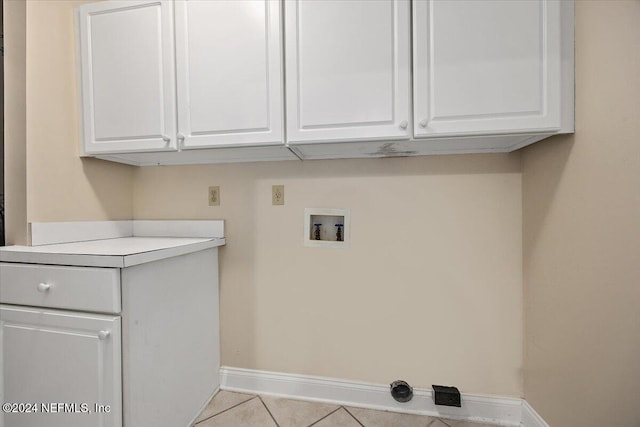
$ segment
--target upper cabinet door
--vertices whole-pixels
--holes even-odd
[[[537,131],[557,131],[560,127],[561,88],[560,1],[555,0],[483,1],[471,0],[467,1],[415,0],[414,5],[414,128],[416,137],[456,135],[491,134]]]
[[[283,144],[282,126],[283,122],[281,12],[281,2],[272,0],[180,0],[175,2],[176,12],[176,40],[179,136],[185,149],[208,147]]]
[[[408,139],[411,134],[410,91],[410,9],[408,0],[383,0],[369,1],[355,0],[329,1],[287,0],[285,4],[287,139],[291,143],[378,139]]]
[[[173,27],[172,1],[147,0],[141,1],[127,0],[123,1],[110,1],[83,5],[78,9],[79,47],[81,62],[83,129],[84,150],[89,154],[176,150],[175,127],[175,91]]]

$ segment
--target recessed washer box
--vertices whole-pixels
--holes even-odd
[[[350,234],[350,213],[349,209],[322,208],[306,208],[304,220],[304,246],[309,247],[320,247],[345,248],[349,246]]]

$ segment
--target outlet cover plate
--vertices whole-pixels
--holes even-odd
[[[208,189],[208,200],[209,206],[219,206],[220,204],[220,187],[218,186],[210,186]]]
[[[272,188],[272,205],[284,205],[284,185],[273,185]]]

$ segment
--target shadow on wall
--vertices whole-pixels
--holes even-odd
[[[313,178],[372,177],[447,175],[468,175],[502,173],[520,173],[520,162],[505,162],[505,156],[514,159],[519,159],[520,152],[505,154],[442,155],[411,157],[398,157],[371,159],[308,160],[301,162],[280,162],[282,167],[271,167],[267,164],[257,168],[260,178],[279,177],[286,173],[288,178]]]
[[[4,210],[5,212],[4,205],[4,193],[0,191],[0,246],[4,246],[5,244],[4,218]],[[0,168],[0,172],[1,170],[3,168]],[[0,149],[2,148],[0,145]]]
[[[240,173],[244,179],[285,179],[289,180],[302,179],[324,179],[388,177],[471,175],[512,173],[521,174],[520,151],[509,153],[496,153],[461,155],[436,155],[426,156],[352,159],[272,161],[267,162],[153,166],[134,168],[135,174],[156,180],[159,189],[174,185],[175,175],[179,170],[180,179],[184,181],[192,180],[197,181],[208,177],[217,178]],[[173,171],[166,174],[161,171]]]
[[[83,173],[91,188],[97,201],[102,209],[104,217],[115,220],[122,219],[131,219],[131,190],[130,179],[134,169],[136,169],[132,166],[93,158],[81,158]],[[123,208],[123,203],[130,205]],[[123,211],[128,213],[123,218]]]
[[[524,262],[523,266],[526,272],[528,256],[526,251],[531,251],[535,248],[537,239],[548,215],[552,203],[555,199],[555,194],[563,175],[574,144],[575,134],[559,135],[542,142],[540,146],[534,145],[524,149],[532,151],[537,150],[545,157],[538,159],[538,164],[544,164],[544,168],[533,168],[527,167],[527,156],[523,155],[523,195],[541,193],[540,189],[544,189],[544,197],[538,197],[534,199],[523,197],[523,223],[527,224],[523,237],[525,244]],[[530,206],[533,202],[534,206]]]

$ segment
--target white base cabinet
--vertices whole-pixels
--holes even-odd
[[[0,425],[8,427],[80,427],[93,426],[118,427],[122,425],[121,384],[121,338],[120,317],[4,305],[0,305],[0,334],[2,353],[2,383],[4,387],[2,402],[27,405],[22,409],[16,405],[15,412],[5,412]],[[70,405],[66,409],[59,405]],[[20,413],[24,410],[32,411],[27,413]]]
[[[15,257],[25,256],[25,262],[0,262],[0,402],[37,404],[38,413],[4,413],[0,413],[0,427],[189,427],[219,386],[220,349],[219,345],[218,248],[195,245],[210,245],[208,241],[190,239],[187,245],[174,238],[178,245],[175,254],[155,261],[132,264],[129,256],[119,257],[126,267],[114,268],[28,264],[30,254],[22,249],[0,248],[0,257],[7,251]],[[94,242],[63,244],[69,262],[86,257],[81,250],[75,251],[68,247],[93,244],[94,251],[98,246]],[[142,239],[129,244],[133,258],[157,239]],[[94,266],[111,256],[99,255],[91,258]],[[127,252],[126,238],[121,246],[120,255]],[[46,246],[42,246],[41,259],[46,263]],[[53,264],[57,252],[51,252]]]
[[[218,266],[217,247],[183,256],[170,258],[157,262],[122,269],[123,297],[123,371],[124,427],[187,427],[197,416],[219,386],[220,350],[219,333]]]

